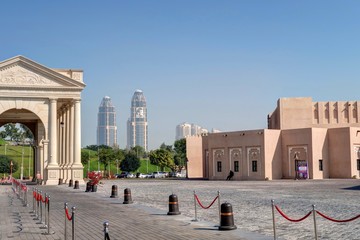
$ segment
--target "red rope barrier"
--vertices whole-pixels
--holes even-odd
[[[65,213],[68,220],[71,221],[72,220],[72,216],[69,215],[68,208],[65,208]]]
[[[44,200],[43,196],[41,196],[41,200],[44,204],[46,202],[47,198],[46,196]]]
[[[36,198],[36,193],[37,192],[33,191],[33,197]]]
[[[41,201],[42,197],[41,193],[40,195],[39,193],[37,196],[37,201]]]
[[[283,217],[289,221],[294,222],[299,222],[304,220],[311,215],[312,211],[311,211],[303,217],[299,219],[291,219],[288,217],[281,211],[279,207],[275,205],[276,210],[283,216],[281,217]]]
[[[211,207],[218,198],[218,196],[216,197],[215,198],[209,206],[205,207],[203,206],[198,197],[196,194],[194,194],[196,199],[199,204],[203,209],[207,209]]]
[[[329,217],[325,215],[318,211],[315,212],[324,218],[331,221],[339,223],[348,222],[355,220],[358,218],[360,218],[360,214],[352,218],[343,220],[337,220]]]

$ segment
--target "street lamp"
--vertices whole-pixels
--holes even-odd
[[[98,149],[98,172],[100,172],[100,161],[99,148]]]
[[[28,169],[28,175],[30,179],[30,169],[31,163],[30,165],[31,159],[31,143],[29,146],[29,154]]]
[[[90,150],[88,150],[88,174],[90,171]]]
[[[118,170],[119,168],[118,161],[120,160],[116,159],[115,162],[116,160],[116,174],[118,174]]]
[[[23,180],[23,171],[24,157],[24,148],[22,144],[22,155],[21,170],[20,179]]]

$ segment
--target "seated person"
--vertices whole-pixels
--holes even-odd
[[[231,180],[234,175],[234,172],[231,170],[230,169],[229,175],[228,175],[226,180]]]

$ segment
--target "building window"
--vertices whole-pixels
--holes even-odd
[[[323,161],[321,158],[319,161],[319,170],[322,171],[323,171]]]
[[[252,161],[252,172],[257,172],[257,161]]]
[[[221,172],[222,170],[222,166],[221,161],[218,161],[217,164],[217,172]]]
[[[359,170],[360,172],[360,159],[357,159],[357,170]]]
[[[235,172],[239,172],[239,161],[234,161],[234,170]]]

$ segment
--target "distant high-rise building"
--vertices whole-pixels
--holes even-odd
[[[178,140],[184,138],[188,136],[191,136],[191,124],[184,122],[186,123],[182,123],[176,126],[176,140]]]
[[[146,100],[142,91],[140,90],[136,90],[132,98],[131,105],[130,113],[130,117],[127,122],[127,148],[131,148],[137,146],[141,146],[148,152],[148,132],[147,111]]]
[[[115,108],[112,104],[111,102],[111,98],[107,96],[105,96],[102,100],[102,101],[99,107],[98,117],[97,136],[97,145],[105,145],[113,147],[113,146],[117,146],[117,136],[116,115]]]
[[[176,140],[183,139],[181,138],[185,138],[188,136],[192,136],[204,134],[208,133],[208,130],[199,126],[195,124],[190,124],[185,122],[176,126]]]

